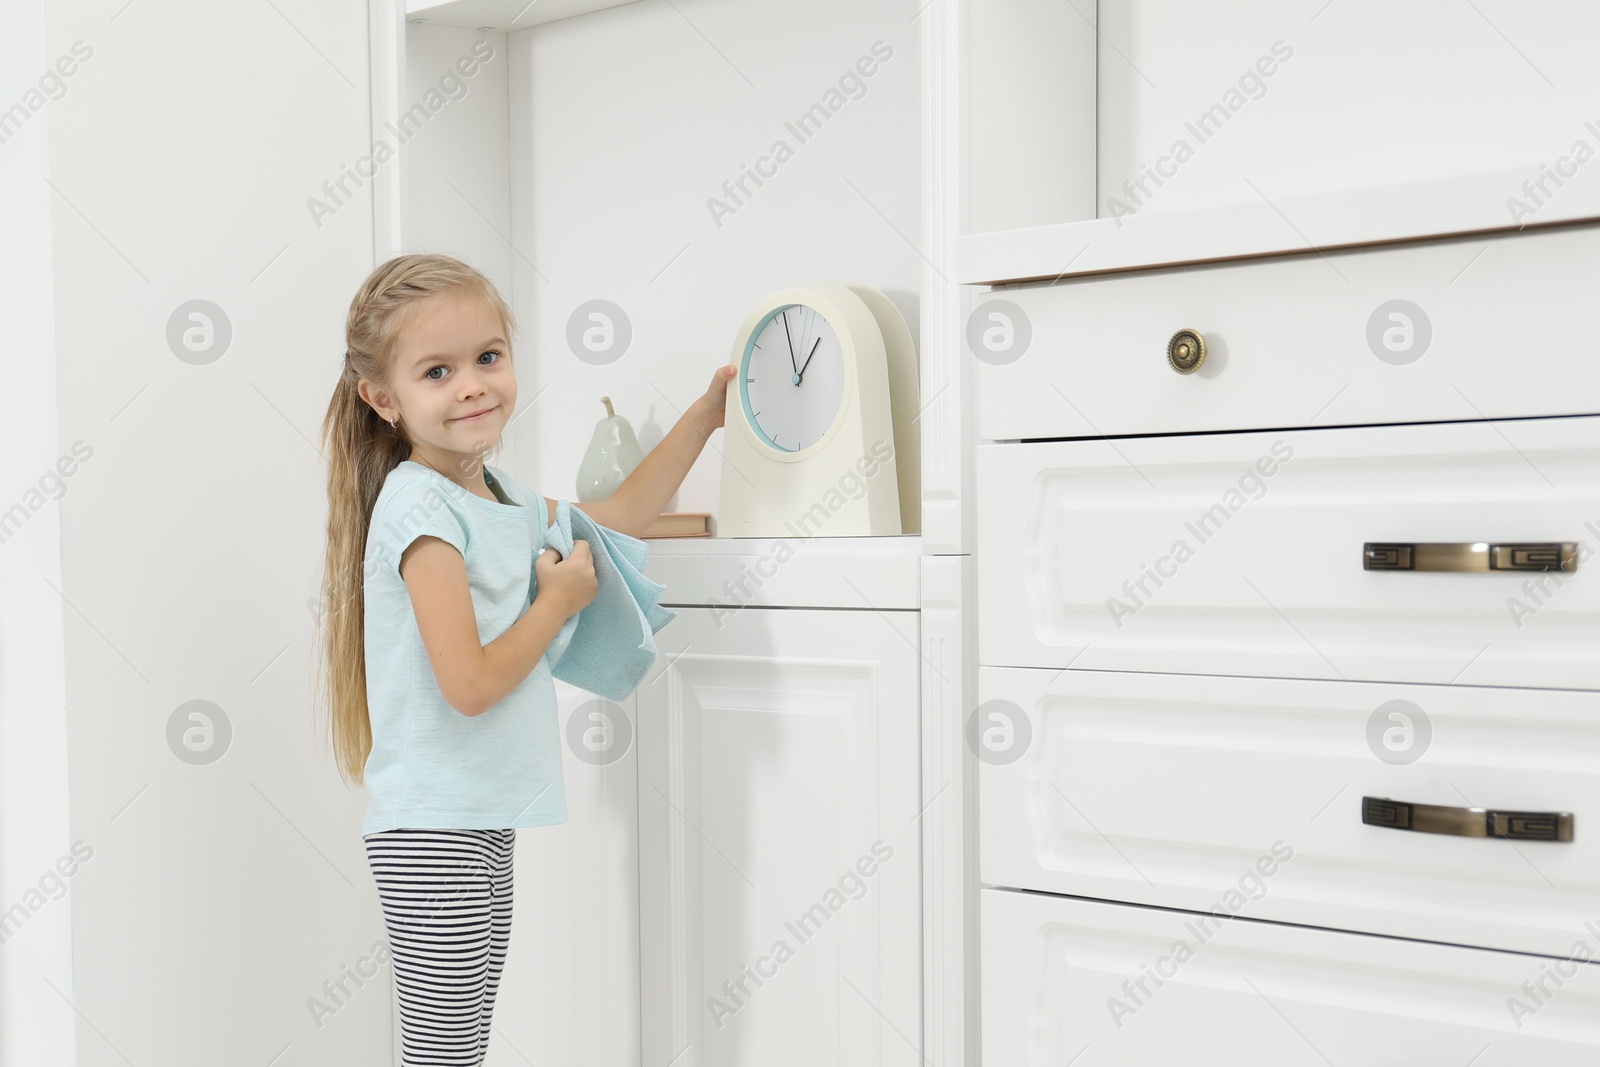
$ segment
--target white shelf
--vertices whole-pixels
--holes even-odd
[[[871,537],[814,537],[808,540],[780,537],[651,539],[645,575],[668,586],[661,598],[663,605],[682,607],[717,607],[726,612],[744,607],[808,608],[916,611],[920,609],[921,539],[920,535]]]
[[[754,537],[652,538],[645,541],[652,555],[752,555],[766,553],[777,541],[787,541],[795,556],[826,557],[888,556],[921,556],[921,537],[917,535],[868,537],[814,537],[807,539],[785,536]]]
[[[1519,225],[1508,206],[1509,198],[1522,196],[1522,182],[1538,174],[1527,167],[1421,181],[1162,213],[1143,212],[1117,220],[1105,218],[961,236],[958,240],[958,276],[963,284],[992,285],[1019,282],[1050,282],[1064,277],[1424,239],[1451,235],[1498,232],[1600,219],[1600,180],[1582,173]]]
[[[516,30],[626,4],[638,0],[445,0],[407,0],[404,11],[407,19],[422,18],[431,23],[468,28],[491,27],[502,32]]]

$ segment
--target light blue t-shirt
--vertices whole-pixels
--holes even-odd
[[[505,632],[531,605],[534,555],[543,547],[548,515],[543,497],[513,484],[498,468],[484,465],[491,490],[515,503],[494,502],[471,493],[428,466],[406,459],[388,474],[373,509],[364,562],[364,632],[368,706],[374,743],[363,772],[370,799],[361,834],[401,828],[497,829],[555,824],[567,821],[557,708],[550,663],[543,656],[519,686],[479,716],[465,716],[445,701],[421,637],[408,590],[397,568],[405,548],[420,535],[433,535],[455,546],[465,561],[480,642],[485,645]]]

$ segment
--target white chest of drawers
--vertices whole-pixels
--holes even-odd
[[[1027,357],[977,365],[978,711],[983,1062],[988,1064],[1333,1063],[1589,1064],[1600,1061],[1600,920],[1600,590],[1592,576],[1600,534],[1600,375],[1584,367],[1587,331],[1574,279],[1595,277],[1600,229],[1584,228],[1112,275],[992,291],[974,300],[1007,300],[1032,329]],[[1368,320],[1400,278],[1413,278],[1433,336],[1425,359],[1387,360],[1367,340]],[[1183,327],[1202,334],[1209,352],[1199,373],[1177,374],[1166,360],[1166,340]],[[1489,243],[1474,271],[1449,277]]]

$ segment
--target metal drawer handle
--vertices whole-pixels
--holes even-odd
[[[1386,797],[1363,796],[1362,801],[1362,823],[1369,825],[1421,832],[1472,837],[1496,837],[1505,839],[1568,842],[1573,840],[1573,814],[1566,812],[1503,811],[1473,807],[1457,807],[1397,801]]]
[[[1190,374],[1198,371],[1204,362],[1207,351],[1203,335],[1197,330],[1186,328],[1177,331],[1169,340],[1167,348],[1167,359],[1171,368],[1181,374]]]
[[[1447,571],[1466,572],[1514,571],[1575,571],[1577,562],[1577,544],[1572,542],[1478,543],[1382,543],[1366,542],[1363,547],[1363,569],[1369,570]]]

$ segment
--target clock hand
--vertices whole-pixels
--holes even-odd
[[[780,314],[784,322],[791,358],[792,371],[798,375],[798,371],[794,366],[794,351],[792,337],[789,330],[789,325],[787,319],[787,309]]]
[[[802,379],[804,372],[820,343],[820,335],[813,345],[812,349],[805,362],[800,368],[797,375]]]

